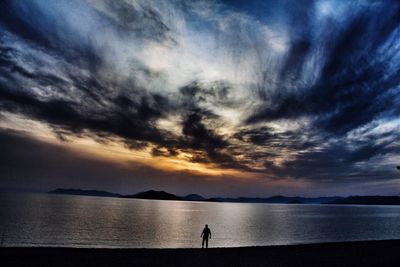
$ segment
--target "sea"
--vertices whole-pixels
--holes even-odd
[[[365,240],[400,239],[400,206],[358,205],[277,204],[227,203],[169,201],[62,195],[27,193],[0,193],[0,224],[1,246],[33,246],[62,247],[109,248],[192,248],[201,247],[201,240],[200,236],[205,224],[209,225],[212,235],[209,243],[209,247],[230,247],[280,245]]]

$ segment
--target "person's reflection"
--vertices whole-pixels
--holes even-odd
[[[211,240],[211,233],[210,229],[209,229],[207,224],[206,224],[204,229],[203,230],[201,234],[201,237],[203,237],[202,242],[202,248],[204,248],[204,243],[206,246],[207,249],[208,247],[208,241],[209,237]]]

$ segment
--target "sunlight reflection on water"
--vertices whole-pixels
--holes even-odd
[[[136,247],[159,248],[196,247],[201,245],[200,235],[204,224],[208,223],[212,231],[211,247],[274,245],[351,240],[386,239],[400,238],[400,206],[355,206],[321,205],[220,203],[166,201],[91,197],[36,194],[20,194],[0,193],[0,219],[2,235],[2,246],[57,246],[80,247]]]

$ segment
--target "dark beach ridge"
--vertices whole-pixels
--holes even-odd
[[[384,241],[366,241],[278,246],[197,249],[96,249],[78,248],[14,247],[4,247],[0,249],[1,266],[400,266],[400,240],[386,240]]]

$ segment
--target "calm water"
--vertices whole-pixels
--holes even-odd
[[[208,223],[212,231],[211,246],[221,247],[287,244],[355,240],[382,239],[400,239],[400,206],[366,206],[259,204],[213,203],[166,201],[90,197],[37,194],[20,194],[0,193],[0,223],[3,246],[56,246],[89,247],[136,247],[157,248],[200,247],[200,234],[205,223]]]

